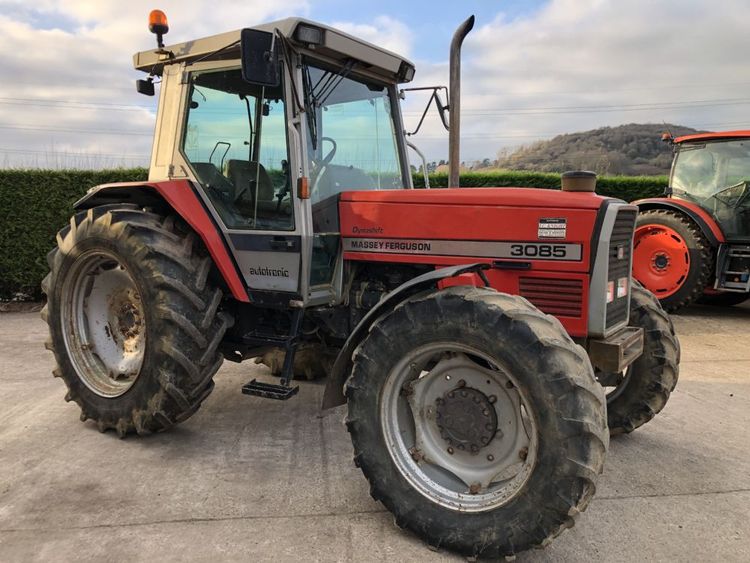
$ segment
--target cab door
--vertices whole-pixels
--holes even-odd
[[[218,66],[212,63],[206,66],[194,65],[187,74],[184,126],[179,152],[174,158],[184,160],[184,167],[199,184],[202,197],[220,228],[252,296],[253,291],[290,293],[290,299],[298,299],[302,289],[302,236],[306,221],[300,221],[302,210],[292,187],[296,177],[290,166],[289,128],[284,81],[277,87],[260,86],[243,81],[239,66]]]

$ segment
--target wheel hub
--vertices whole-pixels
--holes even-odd
[[[669,265],[670,261],[668,255],[661,253],[656,255],[655,255],[652,261],[653,267],[657,270],[661,271],[666,269]]]
[[[436,423],[442,438],[452,446],[461,450],[465,450],[475,454],[481,449],[489,444],[495,435],[498,425],[497,415],[490,399],[480,391],[470,387],[460,386],[436,399]]]

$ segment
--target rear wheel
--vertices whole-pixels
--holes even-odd
[[[598,374],[599,381],[605,388],[607,395],[607,412],[609,429],[611,434],[629,433],[653,419],[665,406],[678,381],[680,353],[679,341],[676,336],[672,322],[653,294],[634,281],[632,285],[630,316],[630,326],[644,328],[644,349],[642,355],[629,366],[622,374]]]
[[[705,293],[698,299],[698,303],[706,305],[722,307],[729,307],[741,304],[748,300],[750,297],[749,293],[721,292],[717,292],[713,293]]]
[[[212,377],[223,361],[218,346],[228,325],[228,318],[218,311],[223,294],[207,280],[212,261],[195,234],[172,217],[162,217],[129,205],[111,205],[94,208],[73,217],[69,225],[57,235],[58,247],[48,255],[51,271],[42,284],[48,301],[41,315],[49,324],[50,336],[47,346],[54,352],[57,364],[53,373],[64,380],[68,388],[67,401],[73,400],[81,407],[81,420],[93,419],[101,432],[113,428],[121,437],[132,431],[144,433],[162,430],[191,416],[213,389]]]
[[[481,288],[458,287],[421,295],[404,303],[375,323],[366,339],[355,352],[353,370],[345,389],[349,404],[348,427],[354,445],[356,461],[371,484],[371,494],[394,514],[396,523],[413,531],[433,546],[448,548],[469,556],[490,557],[508,556],[530,547],[541,546],[573,524],[578,513],[585,509],[594,493],[597,477],[602,469],[608,444],[603,391],[595,381],[587,356],[570,339],[557,320],[538,311],[524,299]]]
[[[701,296],[713,273],[714,256],[712,248],[699,228],[685,215],[676,211],[659,209],[639,212],[634,237],[633,264],[633,276],[659,299],[663,308],[670,313],[690,304]]]

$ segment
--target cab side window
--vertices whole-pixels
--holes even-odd
[[[239,69],[198,72],[191,74],[191,91],[182,151],[226,226],[231,229],[294,230],[294,224],[290,170],[288,166],[288,150],[283,87],[271,88],[248,84],[243,80]]]

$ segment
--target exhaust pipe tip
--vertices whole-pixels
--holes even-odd
[[[582,170],[576,170],[574,171],[567,171],[561,174],[561,185],[562,191],[573,192],[595,192],[596,188],[597,175],[595,172]]]
[[[460,149],[460,71],[461,61],[460,54],[462,44],[466,36],[473,28],[476,18],[472,15],[459,25],[454,34],[450,45],[449,66],[449,109],[450,113],[449,136],[449,187],[459,187]]]

